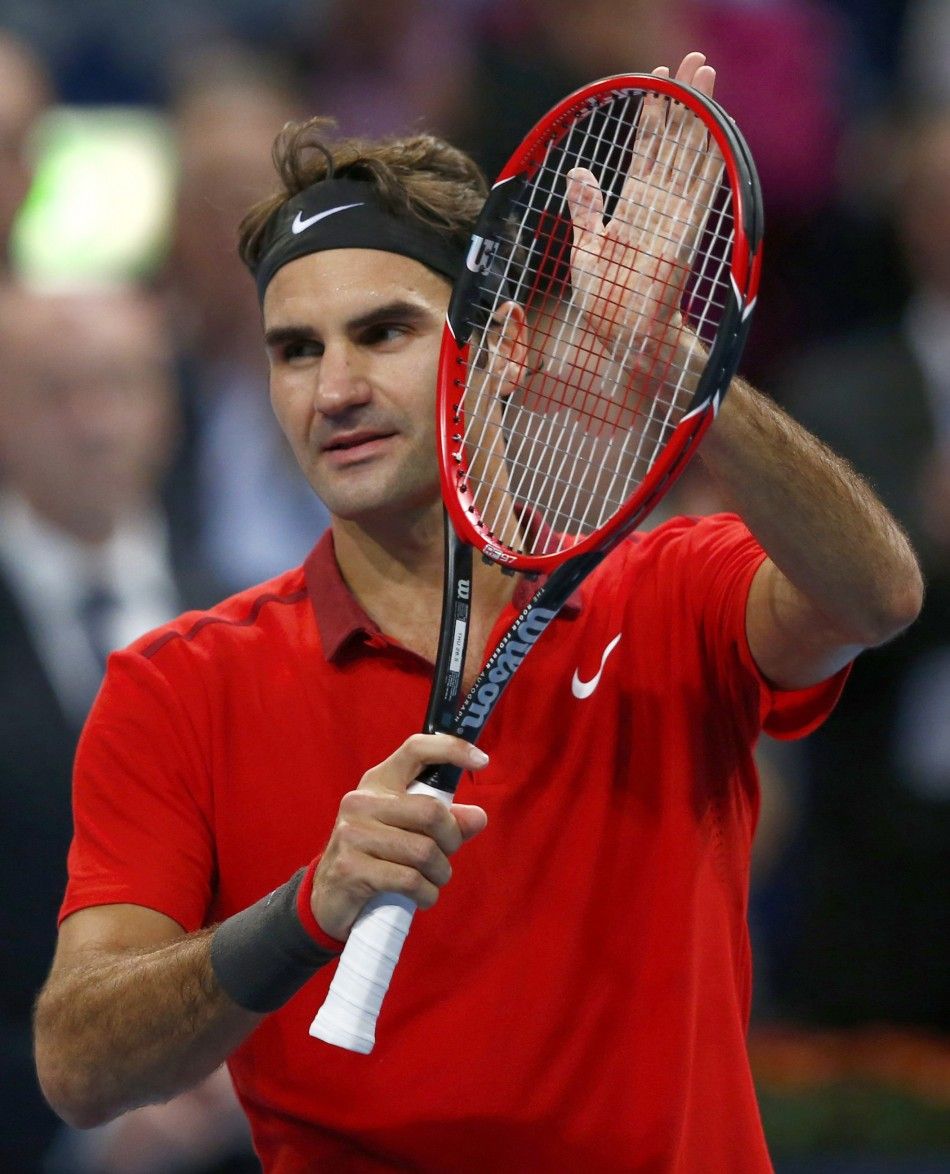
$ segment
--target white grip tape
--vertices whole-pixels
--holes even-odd
[[[354,923],[341,956],[325,1001],[310,1026],[310,1035],[336,1046],[367,1055],[374,1047],[376,1022],[416,909],[413,900],[398,894],[382,892],[367,903]],[[417,781],[410,786],[408,793],[430,795],[449,805],[452,801],[451,794]]]

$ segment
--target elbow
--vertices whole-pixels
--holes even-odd
[[[925,591],[923,578],[915,561],[903,575],[891,582],[888,590],[882,591],[875,608],[867,617],[868,627],[863,643],[869,647],[883,644],[899,635],[916,621],[923,606]]]
[[[116,1115],[108,1112],[102,1105],[96,1103],[76,1077],[68,1063],[52,1057],[43,1058],[37,1052],[37,1071],[40,1087],[47,1102],[56,1114],[69,1126],[81,1130],[90,1129],[106,1123]]]
[[[116,1115],[94,1100],[89,1083],[77,1077],[75,1070],[68,1060],[58,1056],[45,1054],[38,1048],[36,1059],[38,1080],[45,1099],[52,1109],[67,1125],[80,1130],[90,1129],[106,1123]]]
[[[41,1087],[48,1103],[59,1118],[69,1126],[77,1130],[89,1130],[108,1123],[116,1117],[119,1113],[109,1113],[80,1099],[75,1098],[66,1089],[46,1084],[41,1079]]]
[[[41,1000],[37,1007],[34,1025],[34,1053],[37,1076],[44,1097],[53,1110],[66,1124],[81,1130],[90,1129],[106,1123],[121,1113],[123,1108],[106,1105],[102,1099],[101,1085],[90,1065],[83,1063],[81,1057],[74,1054],[75,1050],[62,1040]]]

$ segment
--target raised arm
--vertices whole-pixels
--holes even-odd
[[[421,908],[431,907],[451,875],[449,856],[486,825],[482,809],[457,804],[448,809],[436,800],[404,792],[424,767],[448,761],[471,771],[483,768],[488,758],[463,740],[441,735],[413,735],[387,759],[366,773],[356,789],[343,797],[334,829],[317,865],[216,927],[189,934],[165,915],[134,904],[84,908],[63,921],[54,966],[35,1008],[36,1065],[43,1090],[54,1110],[75,1127],[90,1128],[136,1106],[167,1100],[211,1074],[261,1021],[263,1014],[277,1009],[338,951],[323,948],[343,940],[368,898],[381,891],[405,893]]]
[[[804,687],[830,676],[863,649],[890,639],[915,620],[922,604],[923,584],[917,560],[907,538],[864,480],[847,464],[771,402],[742,381],[735,379],[718,416],[699,452],[727,504],[741,516],[769,556],[753,580],[747,608],[747,629],[751,652],[764,675],[782,687]]]
[[[739,513],[769,555],[754,579],[748,604],[747,629],[752,652],[762,672],[781,687],[805,687],[833,674],[864,648],[886,641],[912,622],[921,607],[923,586],[916,558],[904,534],[864,481],[843,461],[742,380],[735,380],[699,453],[729,506]],[[661,379],[668,368],[682,372],[685,389],[704,367],[705,350],[678,309],[721,163],[713,143],[700,130],[679,128],[660,100],[646,100],[638,131],[643,150],[636,152],[620,199],[630,205],[626,215],[605,219],[603,194],[593,173],[575,169],[567,192],[574,229],[572,276],[580,316],[595,341],[582,343],[588,352],[603,351],[603,364],[619,364],[632,391],[644,380]],[[674,76],[712,97],[716,75],[700,53],[685,56]],[[669,182],[663,200],[655,200],[651,184]]]

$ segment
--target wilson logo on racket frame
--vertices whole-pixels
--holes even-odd
[[[466,259],[466,266],[469,271],[476,274],[487,272],[490,268],[498,248],[497,240],[487,239],[481,236],[475,235],[472,239]]]
[[[499,649],[486,667],[486,680],[467,703],[467,711],[459,722],[459,732],[464,738],[469,736],[461,731],[479,730],[487,719],[494,703],[533,646],[557,614],[556,610],[538,607],[529,610],[508,639]]]

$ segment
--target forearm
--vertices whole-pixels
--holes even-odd
[[[116,953],[90,952],[87,960],[58,973],[55,968],[38,1002],[36,1012],[36,1062],[44,1092],[57,1112],[73,1124],[84,1128],[101,1123],[134,1106],[167,1099],[212,1073],[258,1023],[262,1017],[239,1007],[223,992],[212,970],[210,958],[211,930],[206,930],[151,949]]]
[[[844,642],[866,647],[887,639],[911,622],[919,609],[922,586],[916,558],[902,530],[855,471],[768,400],[740,380],[735,381],[699,452],[728,506],[738,512],[781,572]]]

